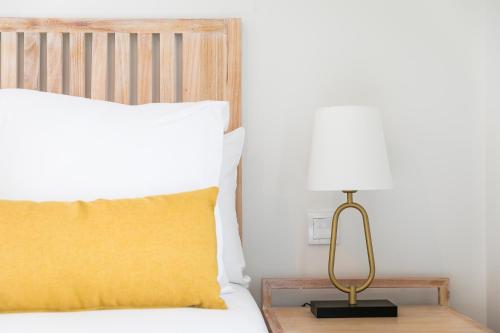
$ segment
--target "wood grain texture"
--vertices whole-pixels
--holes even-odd
[[[93,33],[92,38],[91,80],[91,99],[106,100],[107,94],[108,55],[108,33]]]
[[[152,38],[153,38],[151,33],[139,33],[137,37],[137,100],[138,104],[151,103],[153,94],[152,77]]]
[[[80,32],[137,33],[150,33],[169,32],[174,33],[197,32],[225,32],[226,25],[223,19],[72,19],[50,18],[7,18],[0,18],[0,26],[3,31],[22,32],[26,31],[39,32]]]
[[[448,304],[448,296],[449,278],[412,277],[402,277],[398,278],[375,278],[369,288],[434,288],[439,292],[438,301],[440,305],[444,306]],[[262,307],[267,308],[272,306],[272,291],[278,289],[327,289],[334,288],[329,279],[309,278],[264,278],[262,281]],[[342,284],[358,286],[364,283],[366,279],[338,279]]]
[[[182,67],[182,97],[183,101],[195,101],[211,99],[218,100],[223,100],[225,93],[225,84],[227,76],[227,55],[224,43],[226,36],[225,34],[212,34],[188,33],[183,35],[183,48],[182,52],[183,56]]]
[[[63,37],[62,33],[53,32],[49,32],[47,35],[47,92],[58,93],[63,93]]]
[[[0,65],[0,72],[1,70],[0,83],[2,88],[17,88],[17,65],[18,57],[17,48],[18,38],[16,32],[1,32],[1,42]]]
[[[378,332],[410,333],[433,332],[456,332],[460,333],[471,332],[493,332],[464,315],[457,312],[448,307],[448,292],[449,278],[405,277],[407,278],[380,278],[374,280],[370,288],[434,288],[438,290],[438,299],[439,305],[429,306],[399,306],[399,318],[352,318],[318,319],[313,316],[309,308],[299,307],[280,308],[272,306],[272,291],[278,289],[317,289],[334,288],[329,279],[299,278],[284,278],[262,279],[262,310],[269,329],[271,333],[306,332],[355,332],[359,333]],[[340,279],[341,283],[349,285],[358,285],[363,283],[365,279]]]
[[[72,32],[69,36],[69,79],[69,95],[76,96],[85,97],[85,34],[82,32]]]
[[[160,47],[159,45],[160,52],[159,56],[160,72],[160,88],[159,86],[160,94],[160,102],[176,102],[177,93],[176,88],[177,77],[176,76],[176,48],[175,35],[172,33],[160,33]]]
[[[40,87],[40,33],[32,32],[28,32],[24,34],[24,41],[23,50],[24,54],[23,75],[23,88],[27,89],[38,90]]]
[[[130,37],[130,33],[115,33],[115,66],[114,89],[115,94],[114,99],[115,102],[126,104],[130,104]]]
[[[228,64],[227,81],[227,86],[225,89],[225,94],[224,99],[229,101],[232,115],[230,122],[229,129],[232,130],[241,126],[241,49],[241,36],[240,19],[227,19],[227,45],[231,46],[227,50],[228,54],[227,59]]]
[[[264,315],[269,325],[270,333],[303,333],[307,332],[322,333],[348,332],[353,333],[421,333],[425,332],[446,333],[495,333],[469,318],[445,306],[430,306],[416,305],[414,306],[399,306],[399,316],[395,318],[328,318],[318,319],[314,317],[309,308],[300,307],[278,308],[271,308],[264,311]]]

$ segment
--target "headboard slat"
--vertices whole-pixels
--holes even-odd
[[[69,95],[76,96],[85,97],[85,34],[82,32],[74,32],[69,34]]]
[[[24,35],[24,43],[23,47],[24,51],[23,82],[23,88],[37,90],[40,88],[40,48],[41,38],[40,33],[34,32],[26,32]]]
[[[16,32],[2,32],[1,37],[0,72],[1,70],[0,79],[0,83],[2,88],[17,88],[17,63],[18,59],[17,54],[18,37]]]
[[[107,92],[108,56],[108,33],[92,33],[92,54],[91,69],[91,99],[106,100]]]
[[[227,78],[226,95],[224,99],[230,102],[232,116],[230,122],[230,129],[234,129],[241,126],[241,46],[241,37],[240,20],[230,19],[227,23],[227,45],[229,45],[228,50]],[[239,188],[241,191],[241,186]]]
[[[193,101],[207,99],[223,99],[226,81],[226,54],[223,50],[224,35],[218,34],[187,33],[183,35],[183,56],[182,69],[183,77],[182,82],[183,86],[182,97],[184,101]],[[224,89],[222,91],[218,90],[219,82]]]
[[[58,32],[47,32],[47,92],[58,93],[63,93],[63,34]]]
[[[171,33],[160,33],[159,47],[160,51],[159,58],[160,84],[160,102],[176,102],[177,88],[177,75],[176,66],[177,62],[176,57],[176,41],[175,34]]]
[[[115,49],[114,94],[114,101],[119,103],[130,104],[130,41],[130,33],[115,33]]]
[[[182,90],[181,97],[183,101],[188,101],[195,100],[202,97],[201,87],[203,79],[201,69],[202,65],[201,64],[204,60],[201,51],[202,43],[201,36],[197,34],[182,34],[182,41]],[[194,61],[190,61],[187,59],[195,59]]]
[[[138,104],[148,103],[152,102],[153,94],[153,89],[152,85],[153,81],[152,76],[152,49],[153,37],[151,33],[139,33],[137,41],[137,64],[138,62],[137,71],[137,100]]]
[[[227,88],[228,80],[227,82],[228,72],[228,61],[227,38],[227,34],[220,34],[217,36],[216,47],[216,55],[215,53],[216,63],[217,78],[216,85],[216,100],[227,100]]]

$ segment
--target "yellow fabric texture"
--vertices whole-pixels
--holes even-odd
[[[214,212],[218,189],[214,187],[202,190],[171,195],[155,196],[137,199],[101,200],[90,202],[41,202],[0,200],[0,312],[65,311],[100,309],[178,307],[227,308],[219,295],[220,290],[217,280],[216,242]]]

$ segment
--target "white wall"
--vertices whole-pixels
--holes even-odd
[[[486,134],[485,139],[486,162],[487,224],[487,247],[488,268],[487,301],[488,311],[487,318],[489,327],[500,333],[500,244],[499,240],[500,232],[500,2],[495,0],[488,0],[486,9],[485,30],[485,59],[484,63],[485,85]]]
[[[372,104],[380,107],[383,112],[391,162],[396,185],[395,190],[373,193],[360,193],[357,197],[366,207],[370,215],[379,275],[426,275],[449,276],[452,282],[452,306],[483,322],[486,318],[486,263],[483,170],[480,106],[481,102],[481,4],[475,0],[301,0],[211,0],[161,0],[79,1],[57,0],[15,0],[2,5],[2,16],[123,17],[241,17],[243,21],[243,122],[249,133],[244,164],[244,242],[249,272],[253,277],[252,290],[257,297],[262,276],[326,276],[327,248],[307,246],[306,211],[312,208],[332,208],[344,200],[341,195],[310,193],[305,188],[310,131],[313,112],[319,106],[341,104]],[[359,274],[365,271],[358,223],[342,225],[343,242],[339,250],[338,275]],[[346,216],[346,222],[354,218]]]

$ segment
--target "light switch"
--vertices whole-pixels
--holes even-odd
[[[333,214],[333,210],[320,210],[316,211],[310,211],[308,214],[308,222],[309,240],[309,244],[315,245],[330,244],[331,234],[331,225]],[[337,239],[337,245],[340,244],[339,233]]]

